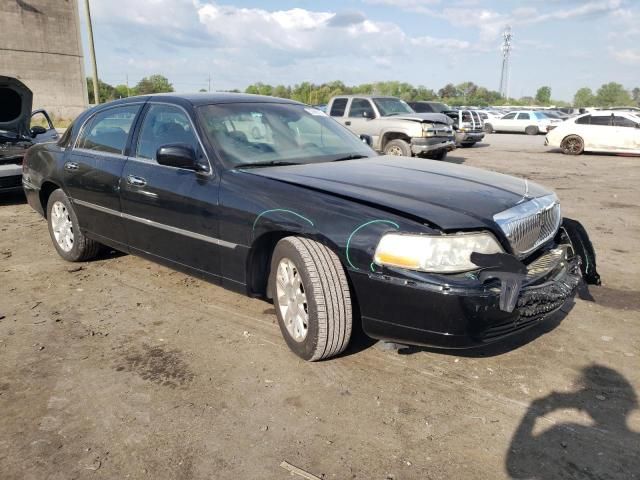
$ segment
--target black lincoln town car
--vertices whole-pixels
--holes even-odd
[[[34,146],[26,153],[22,181],[30,205],[46,218],[54,247],[66,261],[85,261],[97,254],[102,245],[145,257],[249,295],[273,300],[283,336],[291,349],[305,360],[320,360],[341,353],[349,343],[353,322],[360,322],[369,336],[401,343],[452,348],[469,347],[495,341],[541,321],[571,298],[582,279],[598,282],[594,253],[586,233],[578,222],[562,218],[558,197],[546,188],[513,177],[462,166],[416,158],[379,156],[359,138],[320,111],[289,100],[238,94],[166,95],[132,97],[96,107],[79,116],[58,142]]]

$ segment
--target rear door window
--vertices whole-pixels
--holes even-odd
[[[592,125],[605,126],[611,126],[611,116],[609,115],[599,115],[601,116],[592,115],[591,118],[590,124]]]
[[[507,119],[506,120],[510,119],[514,119],[516,114],[517,113],[510,113],[501,118],[503,119]]]
[[[139,109],[138,105],[127,106],[112,108],[101,112],[97,114],[85,124],[76,144],[76,148],[81,148],[100,152],[123,155],[131,127]]]
[[[591,115],[587,115],[577,119],[575,122],[577,124],[590,124],[591,122]]]
[[[520,120],[529,120],[530,118],[530,114],[528,113],[519,113],[517,119]]]
[[[335,99],[331,106],[330,116],[335,117],[342,117],[345,113],[348,100],[347,98],[339,98]]]

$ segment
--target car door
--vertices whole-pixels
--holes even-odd
[[[521,112],[517,114],[516,119],[513,124],[513,127],[511,131],[521,132],[525,132],[526,127],[533,124],[537,125],[537,119],[532,119],[530,114],[526,112]]]
[[[346,117],[347,106],[349,99],[347,98],[335,98],[332,103],[329,111],[329,115],[341,124],[346,125],[347,118]]]
[[[622,115],[617,114],[613,116],[613,122],[616,141],[616,150],[627,152],[640,152],[640,118],[637,121]]]
[[[585,145],[585,149],[591,148],[595,150],[601,150],[608,151],[616,144],[614,128],[612,124],[612,115],[609,113],[600,114],[600,115],[594,113],[590,116],[588,125],[584,125],[585,134],[583,137]]]
[[[370,100],[363,98],[353,98],[350,104],[346,120],[345,121],[345,125],[358,135],[367,135],[372,136],[377,133],[375,125],[371,126],[371,120],[375,118],[375,112],[371,103]]]
[[[145,108],[130,155],[122,172],[121,197],[123,220],[131,251],[180,266],[184,266],[216,276],[220,274],[221,243],[218,239],[218,201],[219,179],[212,170],[204,148],[195,130],[193,120],[186,110],[179,106],[165,103],[149,103]],[[156,154],[159,148],[168,145],[185,145],[193,149],[199,162],[208,164],[209,172],[198,173],[192,170],[161,165],[156,162]]]
[[[495,121],[494,126],[494,130],[499,131],[513,131],[515,121],[516,113],[512,112],[505,115],[501,118]]]
[[[34,142],[37,143],[51,142],[57,140],[59,136],[48,114],[45,110],[40,109],[32,112],[31,116],[30,127],[31,131],[33,131],[35,127],[42,127],[42,130],[34,136]]]
[[[125,150],[135,119],[142,104],[128,104],[100,110],[88,119],[82,127],[74,146],[65,153],[63,180],[66,193],[71,197],[81,228],[90,232],[107,243],[126,250],[126,237],[120,213],[121,209],[119,193],[121,176],[126,161]]]

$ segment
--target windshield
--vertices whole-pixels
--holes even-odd
[[[374,151],[348,130],[319,110],[301,105],[268,103],[236,103],[230,104],[206,105],[198,109],[205,132],[224,162],[229,167],[259,165],[257,164],[312,163],[364,156],[368,157],[376,155]]]
[[[405,102],[397,98],[374,98],[373,101],[380,112],[381,116],[388,116],[402,114],[413,114],[416,112]]]

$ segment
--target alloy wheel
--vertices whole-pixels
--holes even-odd
[[[283,258],[278,264],[276,278],[276,289],[277,301],[281,316],[288,332],[293,339],[298,342],[302,342],[306,337],[308,332],[309,322],[308,305],[305,290],[300,273],[293,261],[287,258]]]
[[[73,224],[66,206],[61,201],[56,201],[53,205],[51,211],[51,224],[55,240],[63,251],[68,252],[72,250],[74,243],[74,239]]]

